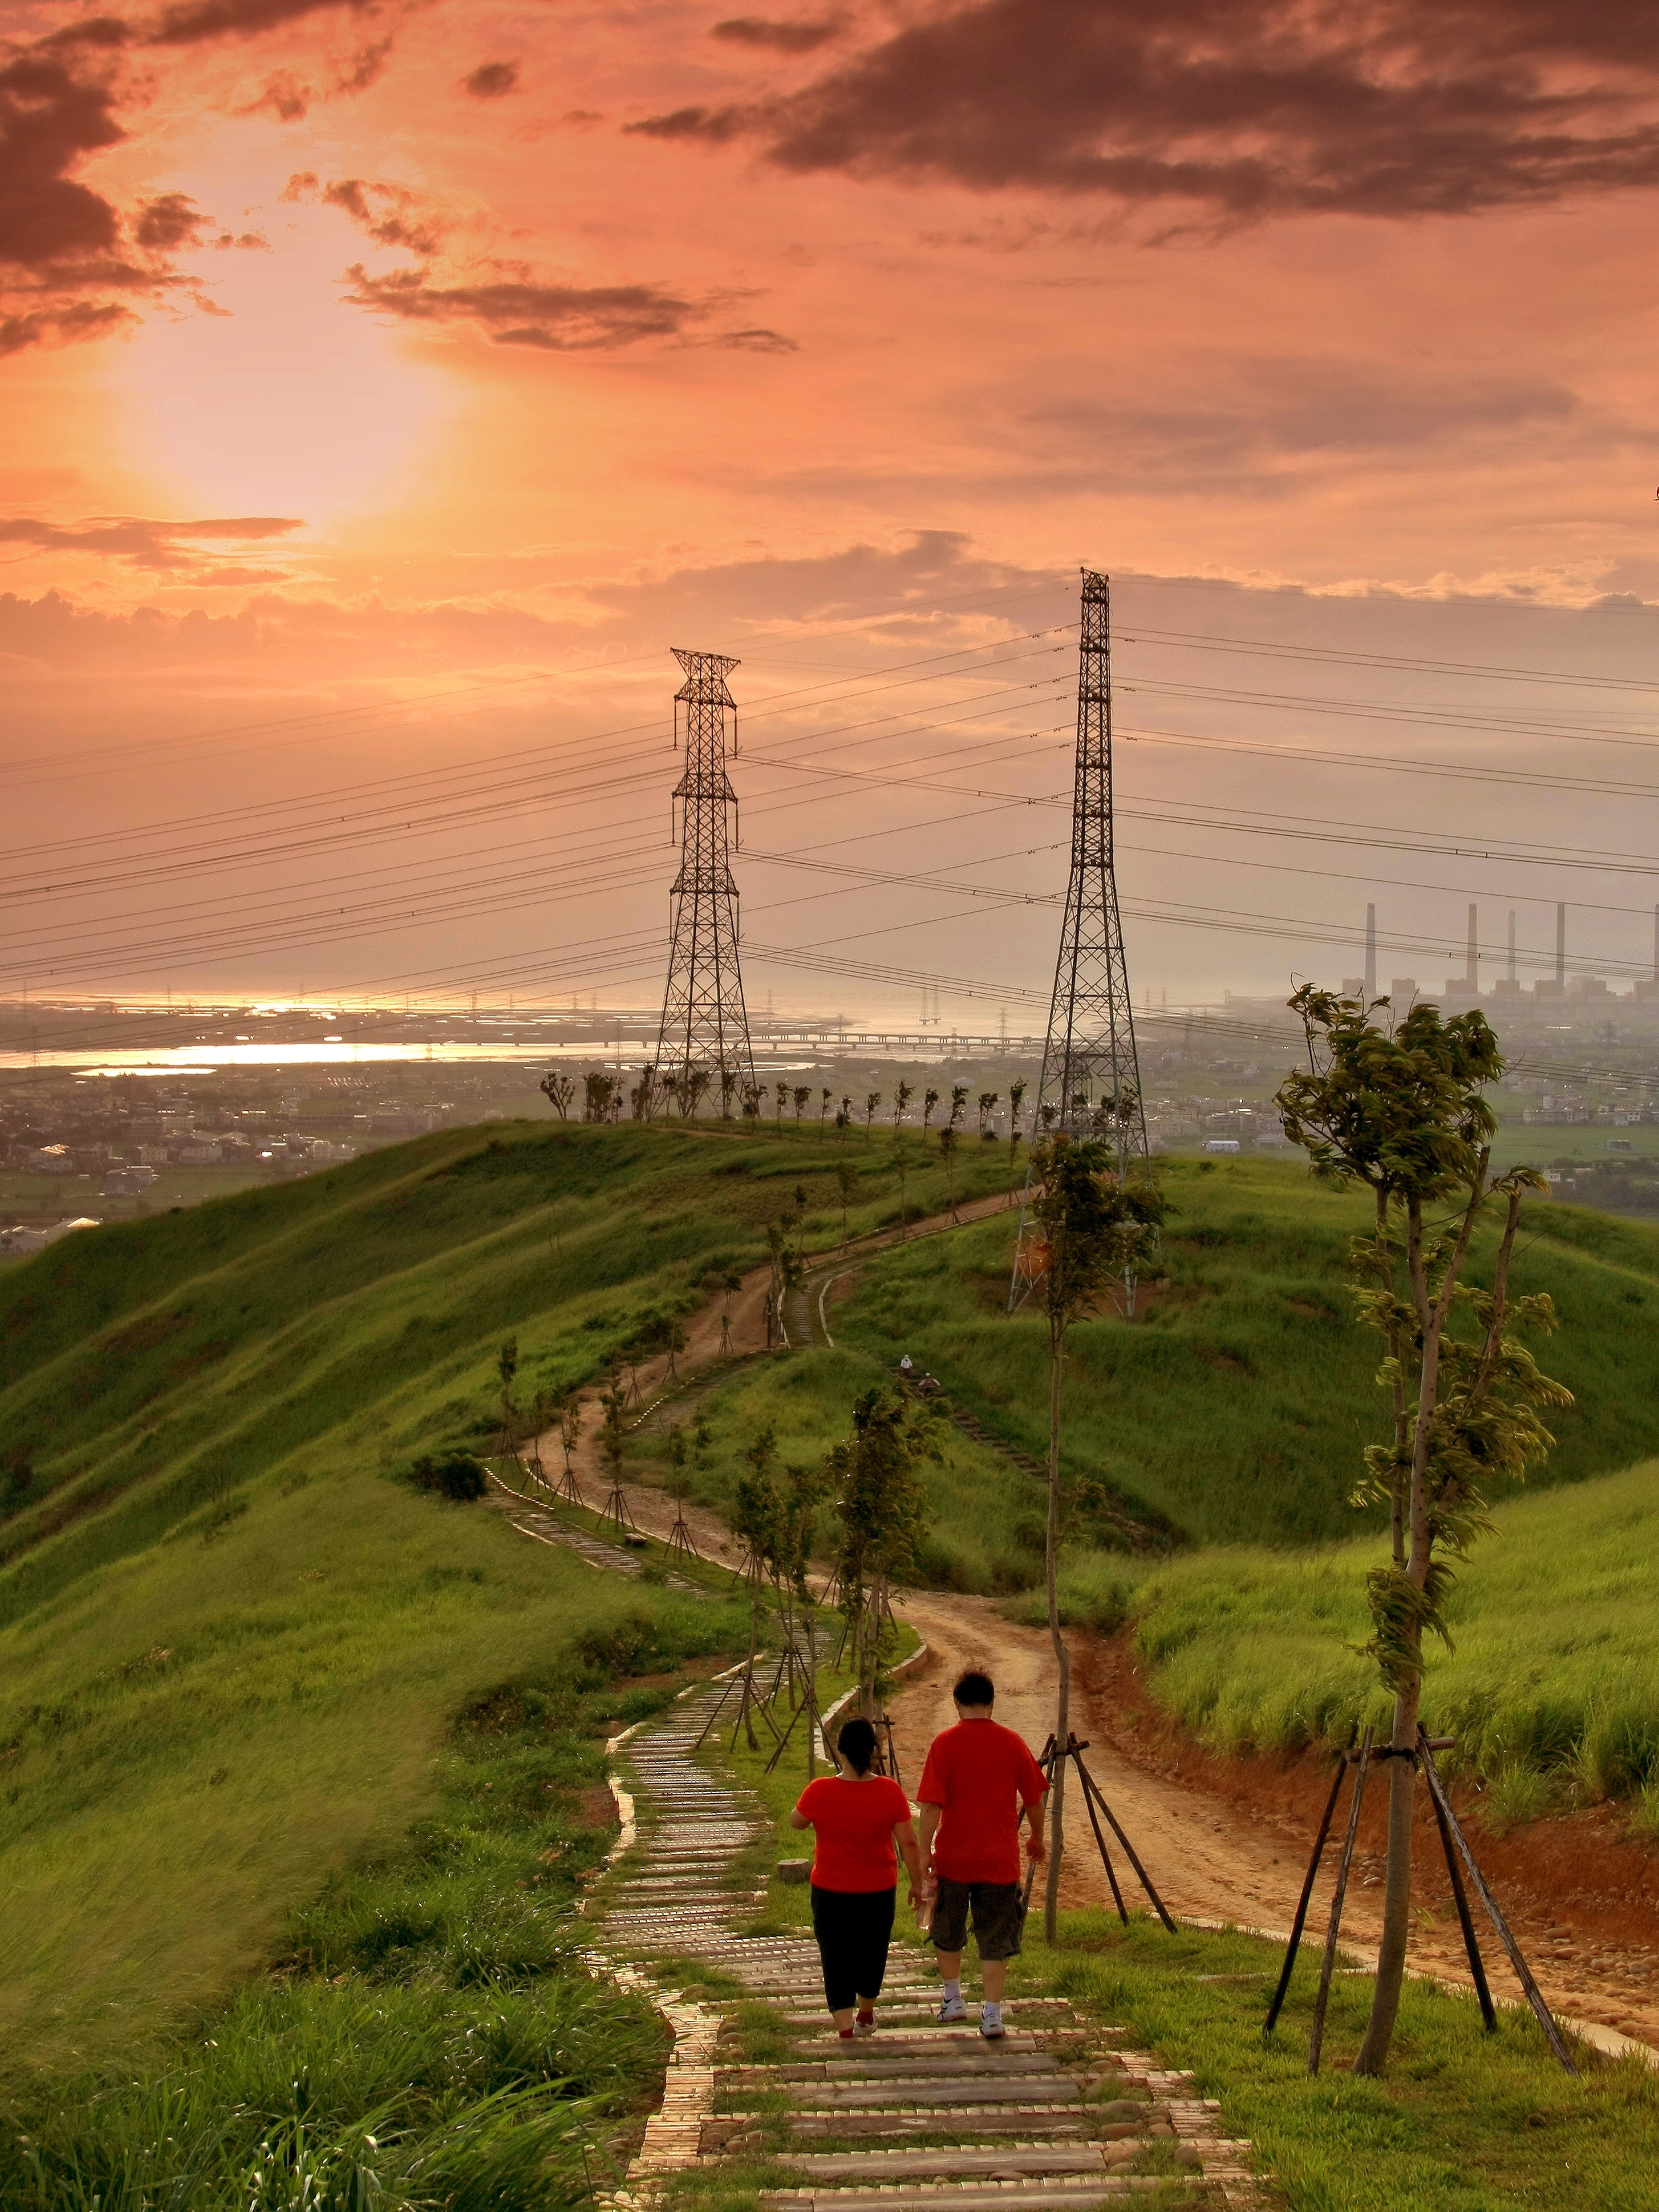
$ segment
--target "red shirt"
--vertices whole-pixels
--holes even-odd
[[[812,1823],[816,1833],[811,1881],[815,1887],[839,1892],[866,1893],[890,1889],[896,1886],[897,1863],[893,1838],[894,1827],[911,1819],[910,1805],[902,1790],[889,1778],[871,1776],[855,1783],[841,1777],[819,1778],[808,1784],[795,1809]]]
[[[918,1802],[943,1808],[933,1853],[933,1869],[940,1877],[959,1882],[1017,1883],[1021,1878],[1018,1837],[1020,1810],[1039,1803],[1048,1790],[1047,1781],[1023,1739],[1016,1732],[988,1719],[959,1722],[937,1736],[930,1748],[918,1790]]]

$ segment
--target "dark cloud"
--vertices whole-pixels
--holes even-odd
[[[353,178],[329,183],[320,193],[324,203],[339,207],[377,243],[426,255],[436,252],[439,243],[438,233],[429,222],[407,219],[413,196],[400,187]]]
[[[792,354],[800,350],[798,342],[768,328],[754,327],[730,331],[719,334],[709,342],[721,349],[776,354]]]
[[[482,100],[495,100],[509,94],[519,89],[520,67],[515,61],[497,61],[480,64],[462,80],[463,89],[473,97]]]
[[[37,271],[115,254],[119,241],[120,221],[111,203],[68,173],[88,155],[120,143],[125,134],[114,115],[114,97],[108,84],[80,77],[70,64],[56,55],[37,52],[18,55],[0,70],[0,260]]]
[[[723,40],[790,54],[811,52],[840,36],[843,27],[840,20],[811,21],[778,21],[752,17],[739,17],[718,21],[712,27],[712,35]]]
[[[1063,467],[1087,466],[1095,481],[1128,482],[1184,499],[1223,490],[1270,497],[1325,464],[1419,462],[1443,441],[1455,440],[1461,453],[1532,432],[1574,423],[1583,412],[1577,394],[1553,381],[1497,374],[1452,377],[1378,372],[1341,360],[1236,360],[1186,391],[1176,386],[1152,401],[1104,400],[1093,393],[1059,397],[1023,414],[1027,427],[1052,440]],[[1035,459],[1028,449],[1023,465],[1029,475]]]
[[[201,244],[204,227],[211,224],[211,218],[204,216],[187,195],[171,191],[142,205],[133,225],[133,235],[140,246],[151,251],[171,252],[183,246]]]
[[[748,105],[688,106],[629,126],[644,135],[718,145],[747,138],[783,170],[951,182],[981,191],[1015,188],[1199,210],[1212,225],[1310,210],[1399,217],[1541,203],[1659,182],[1659,11],[1609,0],[1378,0],[1362,9],[1291,0],[986,0],[911,23],[792,94]]]
[[[708,312],[705,307],[647,284],[589,287],[545,285],[520,279],[447,286],[432,282],[426,271],[404,269],[377,278],[358,264],[347,272],[355,289],[349,297],[356,304],[412,321],[470,324],[487,331],[494,343],[561,352],[614,350],[652,338],[678,337]]]
[[[13,51],[0,66],[0,352],[106,335],[133,320],[131,309],[108,292],[154,295],[186,283],[167,257],[204,242],[206,218],[179,192],[162,192],[125,219],[109,198],[82,181],[76,172],[88,157],[121,143],[126,135],[118,114],[124,102],[145,98],[144,85],[125,75],[125,56],[138,49],[181,48],[246,38],[325,15],[367,24],[401,12],[397,0],[176,0],[154,15],[88,16]],[[380,76],[393,36],[387,30],[360,47],[336,73],[333,91],[359,92]],[[312,91],[285,70],[270,78],[253,108],[293,120],[306,112]],[[383,213],[384,242],[430,251],[430,238]],[[246,233],[215,242],[254,247],[264,242]]]
[[[50,341],[68,343],[100,338],[137,319],[131,309],[117,302],[73,301],[58,307],[35,309],[0,317],[0,358]]]
[[[44,551],[66,551],[115,559],[133,568],[162,574],[194,569],[201,559],[198,545],[227,543],[249,544],[283,538],[304,526],[298,519],[273,517],[210,518],[174,522],[132,517],[102,517],[61,526],[33,518],[0,518],[0,544],[19,544]]]
[[[297,77],[292,70],[277,70],[265,83],[258,100],[241,112],[246,114],[268,113],[281,122],[291,122],[304,118],[313,96],[312,87]]]
[[[381,12],[377,0],[180,0],[180,3],[167,7],[143,34],[144,43],[159,46],[194,45],[228,38],[252,38],[318,15],[348,15],[368,18]]]

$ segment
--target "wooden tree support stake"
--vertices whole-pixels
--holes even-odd
[[[1319,2069],[1324,2026],[1334,1966],[1346,1890],[1355,1849],[1360,1814],[1370,1756],[1371,1730],[1368,1726],[1361,1741],[1343,1850],[1338,1867],[1310,2035],[1308,2071],[1316,2075]]]
[[[1502,1911],[1480,1870],[1439,1777],[1426,1740],[1419,1749],[1424,1771],[1443,1827],[1449,1830],[1471,1882],[1480,1898],[1534,2012],[1559,2063],[1570,2075],[1579,2072],[1552,2011],[1543,1997]]]
[[[1112,1811],[1097,1782],[1085,1765],[1081,1754],[1087,1744],[1079,1744],[1074,1735],[1068,1737],[1067,1755],[1071,1758],[1088,1797],[1092,1799],[1106,1819],[1167,1933],[1176,1934],[1176,1926],[1144,1869],[1127,1835]]]
[[[1293,1922],[1284,1964],[1262,2031],[1264,2039],[1272,2035],[1287,1995],[1307,1917],[1316,1879],[1346,1775],[1354,1734],[1353,1730],[1340,1756],[1311,1854]]]
[[[629,1510],[621,1484],[613,1486],[600,1515],[602,1524],[614,1526],[619,1537],[631,1532],[636,1534],[640,1533]]]

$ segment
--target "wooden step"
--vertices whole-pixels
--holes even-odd
[[[1021,2181],[916,2184],[904,2188],[821,2187],[761,2192],[757,2200],[762,2212],[894,2212],[894,2207],[938,2208],[938,2212],[1009,2212],[1017,2201],[1019,2212],[1091,2212],[1091,2208],[1118,2205],[1160,2191],[1202,2188],[1196,2179],[1103,2174],[1098,2177]]]

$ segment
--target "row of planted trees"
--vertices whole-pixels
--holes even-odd
[[[878,1722],[898,1638],[892,1603],[894,1590],[918,1572],[918,1548],[928,1524],[921,1464],[938,1455],[938,1408],[873,1389],[860,1397],[852,1408],[852,1431],[817,1466],[780,1465],[774,1433],[769,1426],[749,1446],[737,1485],[732,1528],[744,1553],[741,1572],[750,1593],[750,1638],[734,1732],[744,1732],[751,1748],[761,1747],[756,1721],[772,1733],[775,1764],[798,1721],[806,1720],[805,1766],[812,1771],[818,1717],[816,1684],[823,1664],[842,1665],[855,1682],[858,1711]],[[823,1518],[827,1517],[830,1580],[815,1595],[808,1568]],[[757,1676],[761,1651],[771,1633],[775,1623],[779,1649],[765,1686]],[[770,1709],[782,1702],[791,1718],[781,1727]]]
[[[860,1127],[870,1136],[884,1106],[889,1106],[894,1134],[905,1133],[915,1109],[921,1134],[929,1135],[936,1112],[941,1114],[939,1133],[962,1135],[971,1102],[981,1144],[1002,1141],[994,1123],[1004,1101],[1000,1091],[975,1091],[969,1084],[922,1088],[902,1080],[889,1097],[880,1091],[836,1097],[834,1088],[777,1081],[771,1086],[743,1083],[735,1073],[697,1066],[665,1074],[648,1064],[631,1086],[620,1073],[587,1072],[580,1094],[572,1077],[556,1071],[544,1077],[540,1086],[561,1119],[567,1121],[580,1102],[581,1120],[592,1123],[615,1122],[624,1117],[644,1121],[665,1113],[690,1119],[707,1109],[721,1119],[764,1123],[769,1105],[775,1127],[813,1126],[842,1133]],[[1023,1139],[1023,1103],[1030,1085],[1021,1078],[1009,1085],[1007,1142],[1016,1149]],[[1036,1117],[1036,1133],[1046,1133],[1059,1116],[1058,1102],[1045,1102]]]

